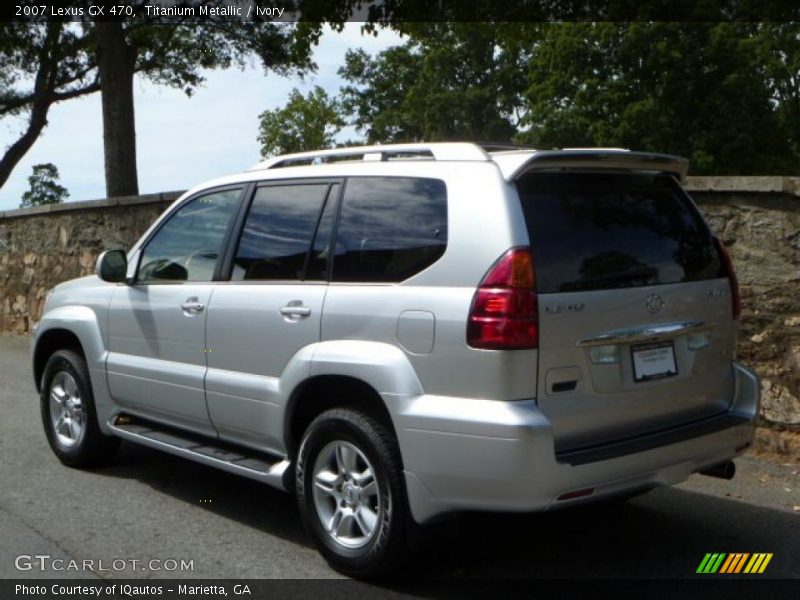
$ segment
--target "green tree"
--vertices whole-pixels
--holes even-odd
[[[6,148],[0,162],[0,187],[5,183],[15,167],[28,151],[46,126],[49,109],[55,103],[98,91],[100,87],[95,68],[93,56],[88,52],[89,42],[76,27],[66,27],[64,23],[54,21],[45,23],[0,23],[0,118],[26,115],[25,123],[18,138]]]
[[[58,183],[59,177],[59,173],[57,168],[53,163],[34,164],[32,171],[32,175],[28,178],[30,189],[23,194],[20,207],[23,208],[62,203],[69,195],[68,190]]]
[[[788,134],[795,160],[800,164],[800,27],[799,23],[771,22],[758,24],[758,32],[759,52],[767,84],[770,90],[773,104],[780,120],[780,129]]]
[[[344,121],[340,114],[338,103],[333,99],[319,86],[315,86],[305,97],[296,88],[291,91],[287,104],[282,108],[264,111],[259,117],[260,121],[258,140],[261,145],[261,153],[264,157],[288,153],[327,148],[333,145],[335,135],[344,127]]]
[[[350,51],[340,72],[347,83],[341,90],[342,103],[354,126],[372,142],[461,139],[520,142],[544,148],[579,146],[617,146],[683,155],[691,160],[693,174],[783,174],[796,172],[800,164],[800,33],[799,23],[750,23],[707,20],[695,22],[447,23],[396,23],[391,27],[408,37],[408,41],[371,57],[362,51]],[[711,4],[693,10],[712,11]]]
[[[763,65],[763,46],[758,43],[758,25],[747,23],[636,23],[570,23],[542,26],[543,35],[527,67],[526,114],[518,140],[542,147],[561,146],[619,146],[678,154],[690,158],[694,174],[757,174],[793,172],[797,167],[788,134],[779,117]]]
[[[352,116],[351,122],[371,143],[428,140],[469,139],[479,141],[508,142],[514,134],[519,120],[520,96],[525,83],[518,75],[530,49],[519,42],[519,34],[527,25],[518,23],[404,23],[395,27],[410,38],[405,44],[387,49],[372,58],[362,50],[348,52],[340,74],[347,82],[340,92],[344,111]]]
[[[157,83],[183,89],[189,96],[203,81],[202,70],[245,65],[254,58],[260,59],[265,69],[282,74],[311,70],[314,66],[310,59],[312,45],[318,40],[321,30],[320,22],[283,23],[243,22],[211,17],[199,23],[186,17],[146,15],[147,0],[133,0],[129,3],[137,17],[94,22],[88,18],[89,0],[76,0],[75,6],[84,8],[85,20],[78,23],[3,23],[0,27],[0,117],[30,112],[29,124],[19,141],[8,148],[0,166],[0,186],[6,181],[11,171],[31,146],[46,125],[47,110],[54,102],[101,90],[107,196],[138,194],[133,93],[133,77],[137,74]],[[198,1],[182,1],[177,6],[199,5]],[[24,87],[31,78],[35,81],[31,90]],[[22,0],[21,4],[37,4],[31,0]]]
[[[164,17],[156,16],[144,21],[139,17],[122,21],[101,21],[86,25],[86,31],[95,38],[103,109],[105,163],[107,194],[113,196],[138,193],[136,163],[133,94],[133,76],[137,73],[157,83],[184,89],[188,96],[203,81],[201,69],[227,68],[233,65],[243,66],[253,57],[259,58],[265,69],[281,74],[314,69],[310,59],[311,45],[319,35],[321,23],[274,23],[233,21],[226,18],[209,18],[200,24],[188,22],[188,18]],[[141,13],[148,0],[136,0],[135,6]]]
[[[340,94],[343,114],[350,115],[350,124],[366,137],[368,144],[418,140],[424,137],[422,124],[409,115],[404,105],[405,99],[414,82],[419,71],[419,57],[407,46],[396,46],[383,51],[374,59],[363,50],[350,50],[346,53],[344,66],[339,69],[339,74],[350,83],[341,89]]]

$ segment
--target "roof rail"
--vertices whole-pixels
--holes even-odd
[[[428,159],[440,161],[488,161],[491,157],[478,145],[473,143],[455,142],[451,143],[443,142],[441,143],[422,143],[396,144],[350,147],[282,155],[265,160],[252,167],[248,171],[261,170],[348,160],[374,161]]]

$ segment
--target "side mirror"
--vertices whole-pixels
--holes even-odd
[[[120,249],[106,251],[100,254],[97,260],[96,267],[96,275],[104,281],[112,283],[119,283],[126,280],[127,266],[127,262],[126,253]]]

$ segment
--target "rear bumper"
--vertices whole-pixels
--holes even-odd
[[[586,449],[578,453],[556,455],[552,427],[533,401],[505,402],[431,396],[386,399],[394,404],[396,427],[404,463],[410,505],[415,521],[424,522],[444,513],[467,510],[535,511],[589,501],[633,490],[679,483],[693,473],[731,459],[742,452],[751,442],[759,409],[760,383],[756,374],[734,362],[735,386],[734,397],[727,413],[700,422],[615,444]],[[558,500],[564,494],[589,488],[593,490],[589,496],[568,500]]]

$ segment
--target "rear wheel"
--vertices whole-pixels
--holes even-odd
[[[373,418],[352,409],[333,409],[323,413],[312,422],[303,437],[296,466],[297,499],[304,524],[322,554],[335,569],[352,576],[369,577],[385,574],[399,566],[406,550],[406,530],[408,515],[399,450],[393,434]]]
[[[40,395],[42,421],[48,441],[53,451],[62,463],[76,467],[88,467],[106,464],[112,460],[119,443],[119,438],[104,435],[98,425],[88,369],[84,359],[72,350],[59,350],[50,357],[44,369]]]

